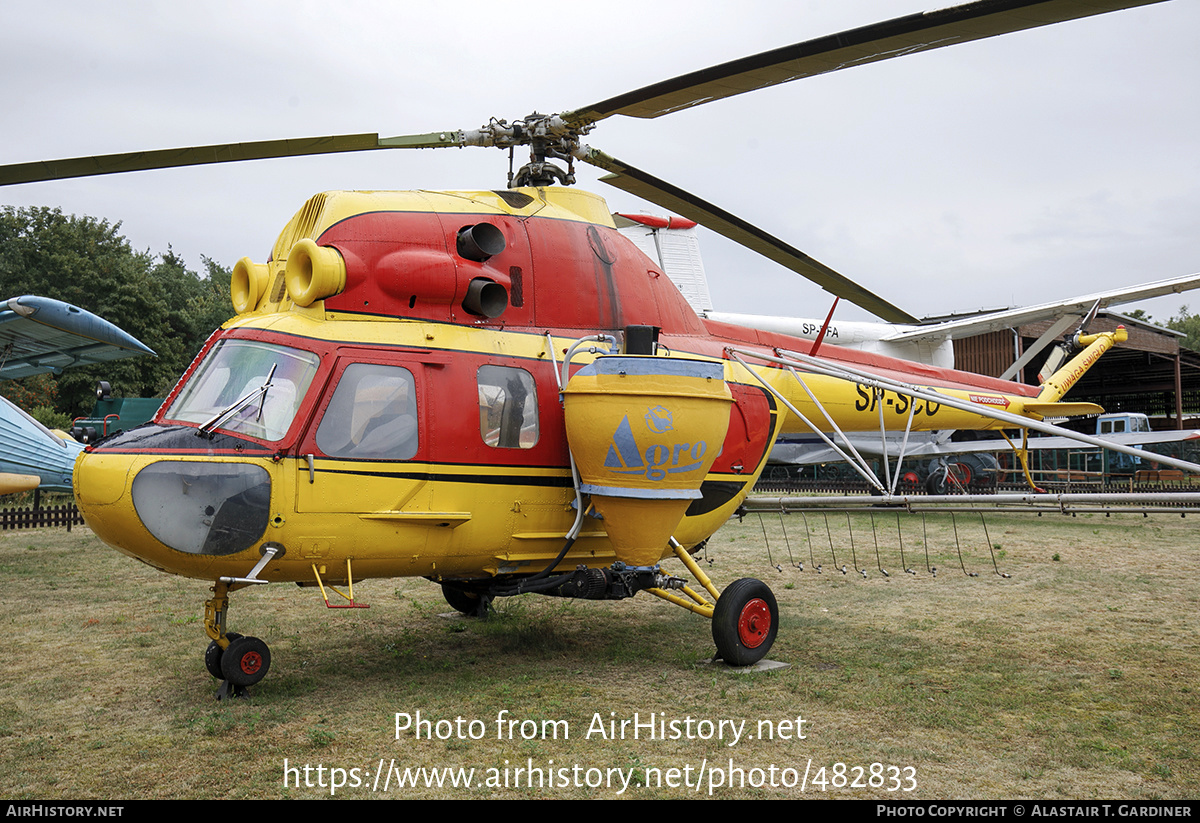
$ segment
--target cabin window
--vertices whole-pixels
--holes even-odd
[[[316,433],[316,444],[324,454],[333,457],[380,460],[409,460],[416,454],[418,447],[418,421],[414,378],[410,370],[400,367],[375,364],[356,363],[346,367]]]
[[[290,427],[319,364],[319,357],[313,353],[259,341],[228,339],[218,342],[208,354],[165,415],[166,419],[197,423],[270,441],[282,440]]]
[[[536,387],[531,373],[519,368],[489,365],[481,367],[477,372],[480,428],[482,439],[489,446],[500,448],[532,448],[537,442],[539,436]]]

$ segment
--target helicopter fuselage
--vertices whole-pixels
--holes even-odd
[[[811,420],[820,416],[803,385],[768,362],[748,368],[730,357],[729,346],[747,346],[765,353],[810,346],[794,338],[699,319],[663,272],[614,229],[603,199],[577,190],[550,188],[495,192],[328,193],[312,198],[283,231],[268,264],[239,263],[233,279],[236,317],[214,334],[151,423],[89,447],[74,473],[79,504],[88,523],[104,541],[167,572],[204,579],[246,575],[267,544],[277,551],[257,577],[272,581],[412,576],[467,581],[539,571],[558,554],[577,512],[559,378],[563,355],[577,338],[601,334],[620,341],[630,325],[659,329],[654,357],[716,363],[732,398],[721,444],[672,438],[652,405],[631,403],[629,435],[615,429],[594,431],[623,472],[654,480],[719,450],[672,535],[686,548],[701,544],[730,517],[759,476],[777,434],[808,429],[778,401],[781,396]],[[913,429],[994,428],[989,418],[811,373],[804,382],[844,431],[876,428],[882,417]],[[1036,388],[825,346],[820,355],[933,388],[942,394],[1019,409]],[[607,567],[617,559],[604,519],[588,516],[562,566]],[[570,371],[608,353],[600,344],[575,356]],[[646,447],[645,431],[667,437]]]

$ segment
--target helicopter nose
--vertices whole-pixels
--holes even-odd
[[[165,459],[125,454],[107,454],[101,451],[81,455],[75,474],[77,500],[86,521],[100,539],[126,552],[161,565],[163,547],[190,555],[211,557],[234,554],[251,547],[261,538],[268,524],[271,488],[271,476],[263,466],[248,463]]]

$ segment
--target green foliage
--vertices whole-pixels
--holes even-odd
[[[1200,316],[1189,313],[1188,306],[1184,305],[1179,308],[1179,313],[1171,318],[1167,323],[1167,327],[1184,333],[1186,337],[1180,341],[1180,345],[1194,351],[1200,351]]]
[[[54,407],[57,400],[58,390],[57,383],[50,374],[41,374],[19,380],[9,380],[0,382],[0,394],[19,407],[26,410],[38,407]]]
[[[93,384],[101,378],[110,382],[116,396],[163,396],[194,357],[209,334],[232,314],[229,297],[229,272],[206,257],[204,278],[187,268],[171,249],[157,258],[149,252],[134,251],[119,231],[121,225],[94,218],[65,215],[58,209],[5,207],[0,212],[0,297],[39,294],[72,303],[117,324],[156,351],[158,357],[131,358],[102,366],[66,371],[59,377],[38,376],[5,388],[5,394],[24,407],[51,406],[73,417],[91,412]],[[13,393],[26,393],[19,401]]]
[[[28,414],[40,423],[50,429],[56,429],[62,431],[69,431],[73,420],[67,415],[56,411],[48,406],[42,405],[30,408]]]
[[[1142,309],[1136,309],[1124,313],[1133,319],[1162,326],[1183,333],[1187,336],[1180,341],[1180,346],[1196,351],[1200,351],[1200,315],[1190,313],[1188,305],[1181,305],[1178,313],[1165,322],[1154,319]]]

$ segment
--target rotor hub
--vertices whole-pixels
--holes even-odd
[[[575,183],[574,158],[580,149],[580,136],[591,131],[594,123],[570,123],[558,114],[542,114],[535,111],[520,120],[509,121],[493,118],[478,130],[460,133],[460,145],[467,145],[506,148],[510,150],[509,188],[529,186],[570,185]],[[511,168],[512,154],[517,146],[530,146],[530,161],[515,172]],[[566,168],[549,161],[555,159],[567,162]]]

